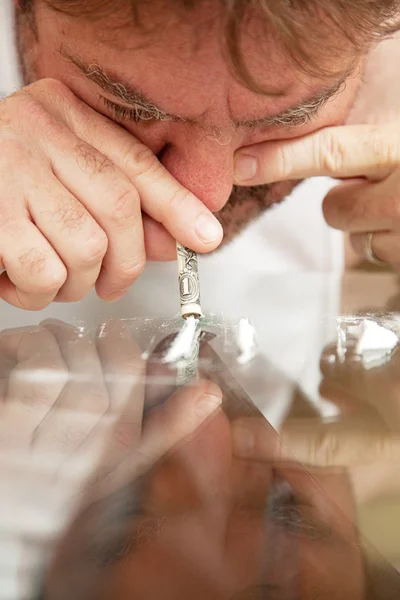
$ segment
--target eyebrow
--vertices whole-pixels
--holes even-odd
[[[63,47],[60,51],[61,55],[74,64],[88,80],[94,83],[106,93],[136,110],[147,112],[146,117],[142,120],[151,119],[163,121],[186,123],[197,125],[207,128],[201,119],[194,119],[172,114],[159,107],[138,88],[134,88],[131,84],[116,81],[96,63],[88,64],[78,57],[69,53]],[[326,104],[344,90],[346,80],[353,71],[353,67],[345,72],[340,78],[331,85],[321,90],[297,104],[274,115],[269,115],[258,119],[240,120],[234,120],[235,128],[245,128],[254,129],[261,126],[276,126],[299,127],[305,124],[323,108]],[[210,128],[216,133],[219,129],[214,126]],[[278,97],[277,91],[274,95]]]

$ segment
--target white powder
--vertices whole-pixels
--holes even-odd
[[[239,322],[236,335],[236,342],[239,352],[237,360],[240,364],[247,364],[255,357],[257,349],[256,335],[255,328],[247,318],[242,318]]]
[[[162,362],[169,363],[173,363],[183,359],[189,359],[192,355],[194,351],[194,347],[197,341],[197,337],[196,332],[198,321],[194,316],[190,316],[186,320],[181,330],[174,340],[164,357]]]
[[[390,357],[392,353],[397,347],[399,340],[398,336],[392,331],[370,320],[364,320],[357,326],[353,326],[349,332],[351,335],[355,336],[357,341],[355,349],[355,353],[361,358],[364,367],[368,369],[383,365]]]

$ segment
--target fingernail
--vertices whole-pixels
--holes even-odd
[[[122,290],[117,290],[113,292],[109,295],[103,299],[107,302],[113,302],[118,300],[125,296],[126,294],[129,290],[129,288],[126,288]]]
[[[196,231],[197,235],[201,238],[203,242],[208,243],[214,242],[222,236],[222,228],[220,224],[215,217],[210,214],[206,213],[202,213],[197,219],[196,224]]]
[[[197,414],[201,417],[205,417],[209,415],[214,411],[220,406],[222,401],[221,397],[208,394],[204,394],[198,401],[196,405],[196,410]]]
[[[237,182],[245,182],[251,180],[255,177],[257,170],[257,163],[256,159],[252,156],[245,154],[237,154],[235,160],[235,168],[234,177]]]
[[[239,456],[245,457],[252,456],[255,444],[255,439],[253,433],[248,429],[242,426],[234,426],[232,433],[232,439],[233,443],[234,453]]]

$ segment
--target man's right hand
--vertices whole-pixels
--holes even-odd
[[[115,300],[123,296],[142,271],[147,257],[154,260],[173,259],[176,240],[198,252],[205,253],[214,250],[222,240],[222,229],[217,220],[198,198],[177,182],[151,151],[123,128],[92,109],[78,98],[61,82],[43,79],[0,102],[0,268],[6,271],[0,275],[0,298],[18,307],[31,310],[43,309],[54,300],[64,302],[78,301],[87,295],[94,285],[101,299]]]

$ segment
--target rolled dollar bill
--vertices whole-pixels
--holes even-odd
[[[200,302],[200,288],[197,253],[185,247],[177,242],[177,253],[179,276],[179,286],[182,318],[186,318],[192,316],[200,319],[203,315]]]

